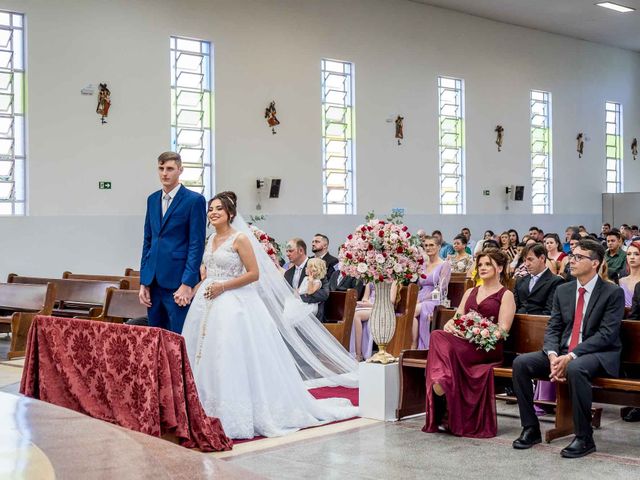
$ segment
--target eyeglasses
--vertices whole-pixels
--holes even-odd
[[[591,257],[580,254],[573,253],[568,255],[569,259],[569,261],[574,261],[578,262],[585,259],[589,260],[593,260]]]

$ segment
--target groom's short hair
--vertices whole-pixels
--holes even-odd
[[[181,167],[182,165],[181,157],[178,153],[170,151],[166,151],[159,155],[158,160],[158,164],[162,165],[166,162],[171,161],[175,161],[178,167]]]

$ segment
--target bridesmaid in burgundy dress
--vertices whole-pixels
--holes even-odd
[[[441,330],[432,332],[428,357],[426,382],[427,394],[425,432],[447,431],[455,435],[476,438],[489,438],[497,435],[497,423],[494,393],[493,367],[501,365],[503,353],[503,341],[499,342],[494,350],[485,352],[458,335],[452,319]],[[513,294],[505,286],[508,257],[498,250],[487,250],[477,256],[476,270],[483,281],[482,285],[466,291],[457,312],[461,314],[474,310],[486,318],[493,318],[503,330],[509,331],[516,309]]]

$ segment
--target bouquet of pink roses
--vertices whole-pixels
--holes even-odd
[[[277,265],[281,256],[280,248],[274,238],[271,237],[263,231],[258,228],[254,224],[249,224],[249,227],[255,237],[261,245],[265,252],[272,260]]]
[[[418,239],[413,239],[406,225],[371,218],[367,223],[358,226],[354,233],[348,235],[347,239],[340,249],[339,256],[341,271],[347,275],[361,280],[365,283],[374,282],[415,282],[421,274],[420,272],[424,259],[418,247]]]
[[[501,328],[497,323],[494,323],[493,319],[487,319],[483,317],[475,311],[471,310],[466,314],[462,315],[456,315],[453,320],[455,329],[465,338],[471,343],[478,345],[477,349],[482,349],[488,352],[496,348],[498,341],[508,337],[508,333]]]

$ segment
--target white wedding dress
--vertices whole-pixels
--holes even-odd
[[[263,298],[263,293],[258,282],[224,292],[213,300],[204,299],[205,288],[212,282],[223,282],[241,275],[246,271],[232,243],[240,232],[236,232],[213,252],[211,239],[202,258],[208,274],[193,299],[182,333],[186,341],[187,351],[201,402],[207,414],[220,419],[227,435],[232,438],[243,439],[259,436],[281,436],[302,428],[357,416],[358,410],[348,400],[336,398],[317,401],[307,390],[307,386],[301,375],[301,369],[284,340]]]

